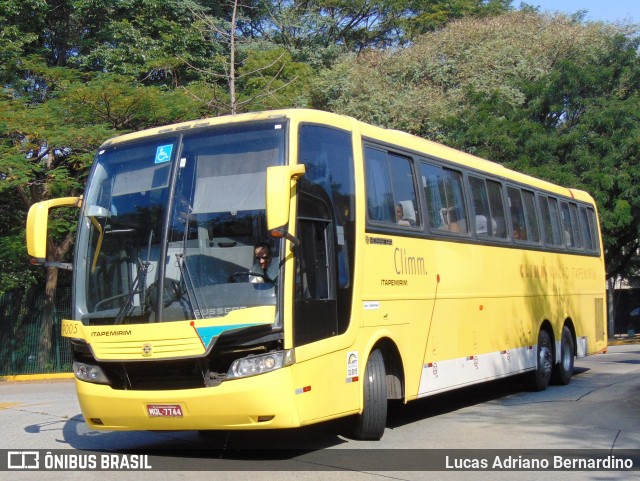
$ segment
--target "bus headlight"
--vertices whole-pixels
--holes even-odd
[[[230,367],[227,376],[228,379],[235,378],[239,378],[251,376],[268,372],[293,364],[295,362],[293,349],[292,350],[282,351],[271,352],[267,354],[247,357],[235,360]]]
[[[99,366],[84,363],[75,361],[73,363],[73,368],[74,374],[76,378],[82,381],[93,383],[102,384],[109,384],[109,381],[107,377]]]

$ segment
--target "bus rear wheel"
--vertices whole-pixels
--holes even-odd
[[[553,379],[554,383],[561,385],[566,385],[570,383],[572,377],[574,365],[574,359],[575,353],[573,339],[570,329],[565,325],[562,330],[561,341],[560,362],[554,366]]]
[[[536,369],[530,373],[528,385],[532,391],[541,391],[545,390],[549,383],[551,378],[553,367],[553,356],[551,339],[548,332],[542,328],[539,333],[537,346]]]
[[[363,408],[362,413],[358,415],[355,421],[354,434],[355,438],[363,440],[379,440],[382,436],[386,427],[387,411],[386,372],[382,353],[378,350],[374,350],[370,355],[366,365],[363,386],[364,391]]]

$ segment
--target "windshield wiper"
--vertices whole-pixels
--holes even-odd
[[[136,294],[140,294],[140,305],[144,313],[145,299],[145,291],[146,279],[150,264],[149,260],[143,261],[137,259],[138,271],[130,290],[128,294],[124,295],[128,297],[125,302],[121,307],[115,319],[114,324],[121,324],[125,317],[130,315],[134,308],[133,299]]]
[[[202,311],[201,307],[198,301],[193,283],[193,278],[186,264],[185,257],[186,257],[184,253],[176,253],[176,257],[178,262],[178,265],[185,288],[187,301],[194,317],[194,318],[198,318],[197,313],[201,313]],[[196,309],[193,309],[195,305]]]
[[[129,316],[135,307],[133,304],[133,299],[136,294],[140,294],[140,305],[143,314],[145,311],[145,292],[146,280],[150,265],[151,265],[150,260],[151,246],[153,235],[153,230],[151,230],[149,237],[148,244],[147,257],[146,261],[142,261],[139,256],[136,262],[137,266],[137,273],[135,278],[128,293],[124,294],[127,298],[123,305],[121,307],[115,319],[114,324],[121,324],[125,317]]]

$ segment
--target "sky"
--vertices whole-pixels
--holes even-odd
[[[636,0],[513,0],[512,5],[517,7],[522,3],[526,3],[533,6],[539,6],[541,12],[554,12],[559,11],[565,13],[574,13],[580,10],[587,10],[586,20],[613,22],[626,21],[632,23],[640,23],[640,1]]]

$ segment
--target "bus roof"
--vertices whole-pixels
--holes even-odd
[[[428,157],[439,159],[534,187],[594,204],[593,198],[585,191],[565,187],[506,168],[502,165],[402,131],[382,128],[359,121],[351,117],[328,112],[310,109],[283,109],[222,116],[195,120],[148,129],[123,135],[107,140],[100,148],[106,148],[124,142],[175,132],[179,132],[211,126],[281,118],[301,122],[310,122],[325,123],[340,128],[352,131],[359,131],[363,137],[395,145]]]

